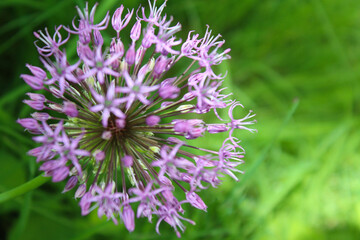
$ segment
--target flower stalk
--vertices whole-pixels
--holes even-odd
[[[22,195],[37,188],[41,186],[50,180],[50,178],[48,177],[46,177],[42,174],[27,182],[15,188],[5,192],[0,193],[0,204],[4,202],[12,199]]]

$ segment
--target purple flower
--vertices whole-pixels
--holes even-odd
[[[35,46],[37,47],[39,54],[45,57],[49,57],[53,55],[57,56],[58,57],[62,54],[60,50],[59,51],[60,46],[64,45],[69,39],[70,37],[70,33],[63,41],[60,31],[63,26],[61,24],[58,28],[55,27],[55,32],[53,36],[54,37],[51,37],[46,27],[45,30],[45,35],[42,31],[34,32],[35,37],[37,38],[44,43],[44,46],[42,47],[37,46],[35,41]]]
[[[115,84],[116,83],[112,82],[109,87],[107,91],[106,96],[103,96],[99,94],[94,90],[91,91],[93,96],[97,103],[97,105],[90,107],[90,111],[95,112],[103,111],[102,112],[102,125],[105,127],[109,126],[108,125],[108,121],[110,117],[110,114],[113,113],[116,117],[121,118],[125,118],[125,114],[117,107],[124,101],[121,99],[115,99]]]
[[[30,98],[31,100],[45,102],[46,100],[45,96],[41,94],[33,93],[27,93],[27,94]]]
[[[183,217],[179,214],[178,210],[179,206],[175,206],[168,204],[166,205],[162,205],[159,209],[154,212],[154,214],[158,215],[159,217],[158,221],[156,225],[156,230],[158,234],[160,234],[159,227],[160,223],[163,221],[167,222],[171,227],[173,227],[178,237],[181,237],[181,235],[179,231],[178,232],[178,227],[183,233],[185,229],[185,227],[181,220],[186,221],[194,225],[195,225],[195,222],[189,219]]]
[[[32,66],[28,64],[25,66],[27,66],[33,75],[33,76],[25,74],[20,75],[21,78],[31,87],[35,90],[39,90],[43,89],[43,83],[47,76],[46,77],[46,72],[42,69],[38,67]]]
[[[75,198],[81,198],[79,205],[81,209],[81,213],[82,215],[86,215],[90,213],[90,207],[92,202],[91,199],[93,196],[91,192],[86,192],[86,185],[82,184],[76,192],[75,194]],[[94,185],[93,184],[92,189],[96,186]]]
[[[194,31],[190,31],[188,35],[188,37],[186,41],[182,44],[181,49],[181,56],[191,57],[192,56],[197,53],[197,49],[196,51],[197,46],[201,40],[198,39],[199,35],[200,34],[195,34],[191,36],[191,35],[193,32]]]
[[[184,158],[179,157],[177,156],[179,149],[179,148],[184,144],[180,143],[171,149],[167,146],[163,146],[160,151],[160,156],[157,160],[152,163],[152,165],[156,167],[160,167],[159,176],[164,178],[165,174],[169,176],[173,179],[181,179],[181,174],[180,169],[183,169],[188,170],[195,167],[195,165],[190,161]]]
[[[84,11],[82,11],[77,5],[76,8],[80,18],[78,27],[77,28],[73,19],[72,25],[75,30],[75,31],[71,30],[68,28],[66,28],[67,31],[74,34],[81,34],[86,35],[91,34],[92,29],[93,30],[103,30],[107,28],[110,17],[109,16],[109,11],[104,18],[100,23],[96,24],[94,23],[94,19],[95,13],[98,3],[95,4],[91,10],[90,15],[88,9],[88,8],[88,4],[86,1],[86,5]]]
[[[137,202],[141,202],[140,203],[137,209],[137,218],[142,217],[148,217],[149,221],[151,221],[153,208],[155,210],[157,206],[161,205],[161,201],[160,203],[156,198],[156,195],[164,191],[170,189],[166,186],[160,186],[162,187],[155,189],[157,190],[152,190],[153,186],[153,182],[149,182],[145,188],[140,184],[139,183],[139,188],[133,188],[129,189],[129,193],[132,195],[136,195],[128,200],[129,203]]]
[[[165,17],[164,17],[163,21],[159,23],[159,30],[157,35],[152,37],[153,41],[153,44],[155,44],[155,51],[165,56],[169,54],[175,54],[177,55],[181,52],[173,49],[173,47],[178,45],[182,42],[181,40],[177,40],[174,36],[175,33],[180,31],[182,26],[178,23],[177,25],[170,27],[170,25],[172,21],[172,19],[166,22]]]
[[[230,49],[227,49],[220,53],[218,53],[219,49],[222,47],[226,40],[217,41],[222,35],[218,35],[215,37],[212,36],[212,32],[208,26],[203,39],[199,42],[199,46],[196,47],[197,52],[197,56],[190,57],[198,61],[200,66],[205,68],[205,72],[207,76],[213,79],[222,79],[221,75],[216,75],[212,69],[212,66],[221,64],[220,63],[224,60],[230,59],[230,56],[228,54],[230,51]]]
[[[110,75],[115,77],[119,77],[120,75],[119,73],[113,70],[112,69],[112,65],[114,61],[118,58],[119,54],[115,54],[109,58],[105,60],[105,54],[103,54],[101,50],[101,46],[98,46],[93,54],[87,55],[89,54],[84,54],[82,59],[84,62],[90,69],[82,78],[87,78],[95,74],[100,84],[104,84],[106,75]]]
[[[254,113],[253,115],[251,109],[248,114],[244,117],[240,119],[235,119],[233,115],[233,112],[236,106],[241,106],[243,109],[243,105],[238,102],[234,101],[231,105],[228,112],[231,122],[228,124],[230,128],[229,134],[229,138],[231,139],[234,144],[238,146],[236,142],[233,139],[232,135],[235,129],[243,129],[251,132],[255,132],[258,130],[247,127],[247,125],[251,125],[256,123],[256,120],[246,121],[256,116],[255,115]]]
[[[118,87],[116,88],[116,92],[120,93],[124,93],[127,95],[122,98],[122,102],[126,102],[126,110],[127,108],[128,110],[135,100],[139,100],[142,104],[148,105],[151,103],[147,98],[148,95],[152,92],[159,88],[157,85],[153,86],[149,86],[143,85],[143,82],[145,75],[141,74],[138,75],[136,79],[132,78],[126,70],[122,73],[126,83],[124,87]]]
[[[139,18],[142,20],[151,24],[153,24],[157,26],[159,26],[158,20],[159,21],[162,17],[161,15],[166,5],[166,0],[158,9],[156,6],[156,2],[155,0],[153,4],[151,4],[151,0],[148,0],[150,8],[150,12],[149,17],[146,17],[145,10],[144,6],[143,8],[142,6],[142,14],[143,18]]]
[[[119,219],[130,232],[135,231],[135,216],[147,218],[150,222],[155,218],[157,233],[162,222],[169,224],[179,236],[185,229],[186,222],[195,223],[184,216],[183,203],[206,212],[207,206],[197,193],[210,187],[218,187],[222,182],[222,178],[227,175],[238,181],[237,173],[243,173],[239,168],[243,162],[245,151],[237,137],[239,130],[256,131],[248,127],[256,122],[251,111],[245,117],[237,119],[235,112],[241,104],[235,100],[230,99],[231,93],[227,94],[222,86],[224,75],[217,72],[213,66],[229,58],[229,49],[220,51],[224,44],[219,35],[213,36],[208,27],[203,37],[191,30],[184,44],[174,35],[182,29],[180,23],[172,24],[173,18],[163,14],[166,2],[158,7],[155,1],[149,1],[150,12],[146,13],[145,8],[136,10],[136,19],[132,19],[135,9],[128,10],[125,15],[122,4],[113,14],[111,24],[116,33],[110,42],[100,31],[107,29],[110,17],[108,12],[100,23],[95,23],[94,18],[97,4],[89,11],[87,2],[84,10],[77,9],[80,18],[72,23],[74,30],[64,27],[68,32],[68,37],[64,39],[60,33],[62,26],[55,28],[55,34],[51,37],[47,30],[34,34],[44,45],[36,43],[43,67],[27,66],[31,74],[21,74],[21,78],[34,89],[45,91],[48,99],[40,93],[27,93],[29,99],[23,102],[38,111],[31,114],[32,118],[17,119],[17,122],[34,135],[33,140],[39,145],[28,152],[40,165],[40,169],[55,182],[67,181],[63,193],[72,191],[78,201],[83,216],[96,209],[99,217],[105,216],[117,225]],[[218,149],[199,148],[192,140],[198,138],[208,142],[208,135],[228,132],[228,137],[222,138],[222,134],[217,135],[220,142]],[[74,36],[77,41],[76,50],[75,64],[69,63],[65,51]],[[201,114],[206,113],[213,109],[214,117],[202,118]],[[131,44],[126,49],[121,39],[130,38]],[[228,109],[227,116],[218,115],[218,109]],[[186,69],[177,75],[175,69]],[[175,194],[178,190],[184,194]],[[127,27],[129,31],[121,31]]]
[[[55,149],[58,150],[59,154],[62,159],[70,160],[76,169],[78,173],[78,175],[82,176],[82,170],[80,165],[78,161],[78,156],[90,156],[90,154],[87,150],[81,149],[78,146],[80,141],[83,137],[83,135],[79,135],[79,136],[73,139],[69,139],[69,138],[65,132],[63,130],[62,136],[62,140],[61,138],[62,145],[59,145],[55,146]]]
[[[42,136],[37,136],[33,137],[33,140],[36,142],[42,143],[44,148],[47,148],[48,151],[51,151],[60,141],[61,143],[61,135],[60,135],[63,130],[63,122],[59,122],[56,126],[55,130],[44,121],[43,123],[42,121]]]
[[[121,198],[123,194],[118,192],[114,192],[115,186],[114,182],[110,182],[103,190],[100,186],[94,185],[92,190],[96,193],[86,196],[86,193],[82,199],[82,206],[85,213],[88,209],[89,204],[93,203],[93,201],[98,208],[98,214],[99,218],[105,215],[108,219],[112,219],[115,224],[119,223],[118,222],[116,218],[116,213],[117,215],[120,211],[120,198]],[[85,196],[85,200],[83,200],[84,198]]]
[[[156,35],[155,37],[154,31],[155,31],[153,27],[151,25],[149,26],[145,29],[145,33],[142,41],[142,45],[145,49],[150,48],[153,43],[154,43],[155,39]]]
[[[223,95],[219,92],[223,91],[218,89],[221,85],[222,82],[211,81],[207,78],[200,80],[197,84],[196,84],[189,86],[189,91],[195,98],[196,96],[197,102],[196,107],[199,112],[206,112],[210,110],[212,108],[216,109],[217,108],[225,108],[227,105],[225,101],[224,100],[229,96]]]
[[[45,172],[45,176],[52,176],[52,181],[54,182],[58,182],[64,180],[69,174],[69,169],[66,165],[66,160],[62,159],[56,159],[54,160],[49,160],[42,164],[42,165],[39,169]]]
[[[117,57],[112,63],[112,69],[118,69],[120,65],[120,61],[119,60],[124,54],[124,45],[118,38],[116,42],[114,38],[113,38],[111,43],[110,46],[110,56],[117,55]]]
[[[129,21],[130,21],[133,14],[133,9],[130,13],[129,9],[128,12],[122,20],[122,15],[124,8],[124,7],[122,4],[114,13],[112,19],[112,25],[115,31],[119,32],[128,25]]]
[[[243,154],[245,153],[243,148],[237,144],[237,142],[233,143],[233,138],[229,138],[224,141],[222,148],[220,148],[219,153],[219,160],[216,164],[216,167],[219,171],[228,175],[237,181],[238,181],[238,179],[234,173],[233,172],[233,171],[243,173],[243,172],[236,168],[236,167],[244,162],[242,159],[244,156]],[[238,151],[239,148],[242,151]]]
[[[52,176],[52,181],[54,182],[58,182],[62,181],[68,177],[69,175],[69,167],[65,166],[62,166],[56,169],[50,174],[47,174]]]
[[[65,89],[69,87],[69,85],[68,81],[72,82],[73,83],[78,83],[79,81],[80,80],[75,77],[74,72],[78,67],[80,64],[80,60],[76,63],[73,65],[69,65],[65,54],[63,54],[60,59],[59,59],[55,62],[51,62],[44,60],[46,59],[40,58],[40,59],[44,65],[44,66],[50,73],[52,77],[50,80],[45,81],[45,84],[50,85],[54,84],[56,81],[59,86],[60,90],[60,94],[63,95],[65,91]]]

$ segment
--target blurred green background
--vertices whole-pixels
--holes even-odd
[[[244,175],[239,176],[240,183],[227,178],[218,189],[210,189],[200,194],[208,205],[208,213],[187,207],[185,215],[197,222],[195,226],[188,224],[182,239],[226,239],[230,240],[251,239],[360,239],[360,150],[359,114],[360,94],[360,0],[169,0],[165,11],[183,24],[184,31],[179,36],[186,40],[186,32],[192,29],[203,34],[207,23],[216,33],[221,33],[226,42],[226,47],[230,47],[232,59],[223,63],[220,70],[228,72],[225,84],[234,92],[234,97],[257,114],[257,134],[240,132],[238,135],[247,151]],[[30,89],[18,76],[26,72],[25,63],[40,65],[34,43],[33,31],[60,24],[69,25],[76,14],[74,5],[84,6],[84,1],[61,0],[0,0],[0,7],[0,95],[0,192],[6,191],[31,179],[39,174],[34,158],[27,156],[26,152],[34,146],[29,135],[15,122],[17,118],[27,117],[33,111],[21,102]],[[123,226],[100,220],[95,212],[82,218],[77,202],[73,200],[73,192],[61,194],[64,183],[48,183],[37,189],[0,205],[0,239],[20,240],[107,239],[177,239],[173,230],[164,224],[160,229],[162,234],[158,236],[155,232],[155,225],[137,219],[135,232],[129,234]],[[140,2],[146,7],[147,1],[131,0],[101,0],[97,14],[100,19],[108,9],[112,13],[122,3],[127,7],[137,7]],[[211,145],[211,136],[203,144]]]

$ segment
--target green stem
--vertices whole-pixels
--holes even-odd
[[[0,203],[4,202],[13,198],[17,197],[30,191],[39,187],[51,179],[49,177],[45,177],[42,175],[40,175],[35,178],[15,188],[5,192],[1,193],[0,194]]]

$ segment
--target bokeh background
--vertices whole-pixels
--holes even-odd
[[[196,221],[196,226],[188,224],[182,239],[222,239],[226,240],[257,239],[342,239],[360,239],[360,123],[359,119],[360,107],[360,0],[169,0],[166,12],[182,23],[184,31],[179,36],[186,40],[187,31],[194,29],[203,35],[208,23],[215,34],[221,33],[226,42],[225,46],[231,48],[232,59],[223,63],[219,70],[228,72],[225,83],[247,109],[253,109],[257,115],[256,134],[240,132],[238,136],[247,150],[246,164],[241,166],[245,172],[238,183],[229,178],[217,189],[210,189],[200,194],[208,206],[208,213],[186,207],[186,216]],[[25,63],[40,64],[34,44],[33,31],[60,24],[69,25],[76,14],[75,5],[84,6],[84,1],[62,0],[0,0],[0,193],[22,184],[40,174],[34,159],[25,153],[34,146],[30,136],[14,121],[28,116],[32,110],[21,102],[30,88],[19,78],[19,74],[26,72]],[[98,219],[96,212],[82,218],[78,204],[73,198],[73,192],[61,194],[64,184],[49,182],[39,188],[22,196],[0,204],[0,239],[20,240],[141,239],[177,239],[170,226],[162,225],[160,237],[154,232],[155,224],[150,224],[143,220],[137,220],[135,232],[129,234],[123,225],[116,226],[110,221]],[[131,8],[148,2],[137,0],[99,0],[98,18],[103,17],[108,9],[112,13],[121,4]],[[203,144],[211,146],[216,139],[209,137]]]

